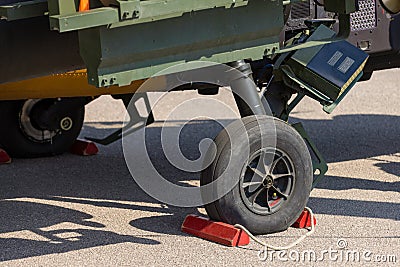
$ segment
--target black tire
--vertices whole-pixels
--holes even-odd
[[[238,131],[238,123],[233,123],[226,128],[235,133],[230,141],[225,128],[215,139],[217,150],[215,161],[201,173],[201,185],[207,184],[217,179],[226,169],[228,160],[234,161],[233,168],[229,173],[239,181],[231,191],[216,201],[206,205],[205,208],[210,218],[214,220],[221,221],[231,224],[241,224],[255,234],[267,234],[285,230],[294,223],[305,207],[310,194],[313,177],[312,161],[307,147],[303,139],[297,131],[286,123],[274,117],[275,129],[265,125],[271,125],[271,119],[264,116],[252,116],[241,119],[246,131]],[[249,202],[245,190],[245,179],[248,179],[247,171],[253,154],[254,155],[265,153],[271,150],[261,146],[261,139],[267,142],[274,135],[276,131],[276,149],[274,153],[282,153],[282,161],[287,158],[291,160],[292,176],[287,176],[287,187],[290,179],[290,189],[286,195],[286,199],[280,195],[275,202],[274,210],[268,208],[256,210],[263,205]],[[272,187],[265,185],[266,203],[269,203],[270,191]],[[274,182],[285,184],[282,177],[273,180],[273,187],[280,189]],[[247,137],[250,145],[249,155],[244,155],[245,147]],[[263,183],[268,177],[264,177],[259,186],[264,187]],[[290,165],[278,163],[280,167]],[[231,143],[239,144],[231,148]],[[274,160],[278,158],[273,154]],[[278,177],[278,173],[272,175]],[[271,195],[276,197],[276,193]]]
[[[70,129],[66,130],[59,129],[50,133],[51,138],[44,138],[41,140],[35,139],[24,131],[23,123],[21,123],[21,114],[25,103],[32,100],[20,100],[16,101],[0,101],[0,126],[0,147],[4,148],[12,157],[23,158],[28,158],[50,156],[61,154],[69,150],[70,146],[74,143],[80,132],[84,121],[84,105],[69,112],[68,116],[72,121],[72,125]],[[32,123],[32,129],[36,130],[34,123]]]

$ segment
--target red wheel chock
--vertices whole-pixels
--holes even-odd
[[[309,211],[305,209],[301,214],[300,216],[292,226],[292,227],[297,228],[307,228],[311,227],[311,215]],[[313,225],[315,226],[316,224],[316,220],[314,216],[314,220]]]
[[[233,226],[225,223],[212,221],[207,218],[202,217],[194,215],[188,215],[185,219],[183,223],[181,228],[183,232],[202,238],[208,240],[228,246],[232,246],[233,247],[247,245],[250,243],[250,238],[244,231]]]
[[[188,215],[185,219],[183,223],[181,228],[183,232],[205,239],[211,241],[225,245],[234,247],[248,245],[250,242],[250,238],[248,234],[242,230],[235,227],[229,224],[220,222],[216,222],[212,221],[207,218],[202,217],[194,215]],[[292,226],[296,228],[307,228],[311,227],[311,215],[309,211],[305,209],[297,220]],[[316,226],[316,220],[314,216],[313,225]]]
[[[95,143],[87,141],[81,140],[76,140],[74,144],[71,146],[70,151],[72,153],[77,155],[86,156],[96,155],[99,151]]]
[[[11,158],[5,150],[1,149],[0,150],[0,164],[4,164],[11,163],[12,159],[11,161]]]

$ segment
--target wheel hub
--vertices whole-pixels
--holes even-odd
[[[40,99],[30,99],[26,101],[25,102],[21,110],[20,117],[19,116],[21,130],[22,130],[27,137],[37,142],[46,142],[51,139],[58,134],[54,131],[49,130],[45,129],[41,129],[32,119],[32,114],[31,114],[34,107],[39,103]]]
[[[264,179],[262,183],[262,185],[266,188],[270,188],[273,184],[274,181],[272,177],[273,176],[267,175]]]
[[[241,186],[240,192],[244,203],[251,212],[262,215],[267,215],[275,212],[280,209],[282,203],[286,201],[289,198],[292,191],[295,180],[294,169],[292,161],[286,153],[278,149],[264,149],[256,152],[252,155],[243,170],[242,174],[242,178],[240,182]]]
[[[70,117],[67,117],[63,118],[60,122],[60,128],[64,131],[68,131],[72,128],[73,124],[73,122],[71,118]]]
[[[37,100],[29,99],[31,100],[26,100],[21,110],[20,117],[20,126],[25,135],[30,139],[42,143],[51,141],[53,137],[64,132],[70,131],[74,126],[74,122],[72,118],[70,110],[73,109],[69,106],[64,104],[61,100],[45,99],[35,99]]]

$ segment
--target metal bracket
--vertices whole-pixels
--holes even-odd
[[[305,96],[306,95],[302,92],[299,92],[295,98],[288,104],[285,110],[279,117],[281,120],[288,121],[289,117],[289,115],[293,110],[301,101]]]
[[[104,6],[109,7],[118,7],[119,11],[119,19],[122,21],[137,18],[139,18],[140,10],[141,9],[140,0],[100,0],[100,1]]]
[[[141,129],[155,121],[151,108],[149,100],[146,93],[142,94],[134,94],[131,101],[124,101],[124,103],[130,118],[130,120],[124,127],[119,129],[108,136],[104,138],[100,139],[91,137],[84,137],[88,140],[103,145],[108,145],[115,142],[119,140],[124,136],[130,135],[140,129]],[[129,106],[129,102],[134,101],[134,104],[141,99],[145,100],[144,101],[145,105],[148,116],[146,117],[141,116],[137,108],[133,103]]]
[[[329,97],[323,94],[313,87],[309,85],[296,76],[292,70],[288,65],[282,65],[281,68],[282,72],[285,74],[283,79],[284,83],[288,86],[290,86],[290,85],[287,80],[286,77],[288,78],[297,84],[302,88],[303,88],[309,92],[316,99],[322,104],[324,105],[326,103],[332,104],[333,102]]]
[[[105,7],[101,8],[98,8],[82,12],[76,12],[68,14],[50,15],[50,27],[52,30],[56,30],[60,32],[66,32],[83,29],[101,26],[108,25],[119,21],[118,9],[109,7]]]
[[[327,44],[344,40],[348,38],[350,34],[351,23],[350,20],[350,14],[340,14],[338,15],[339,19],[339,31],[337,35],[335,37],[321,40],[316,40],[290,46],[284,48],[280,50],[280,53],[283,53],[295,51],[301,49],[308,48],[316,46],[323,45]]]
[[[182,14],[219,7],[232,8],[248,5],[248,0],[209,0],[197,1],[175,0],[162,1],[154,0],[143,1],[137,0],[115,0],[110,2],[110,6],[97,8],[82,12],[78,12],[70,8],[64,9],[57,7],[68,6],[75,6],[75,0],[48,0],[49,4],[51,29],[57,30],[60,32],[65,32],[109,25],[110,28],[125,26],[164,19],[182,16]]]
[[[0,6],[0,19],[4,19],[8,21],[11,21],[36,17],[43,16],[47,13],[48,9],[47,0],[34,0],[32,1],[20,2],[18,3]]]
[[[118,0],[116,1],[119,7],[120,20],[122,21],[136,18],[139,18],[141,11],[140,1],[124,1]]]
[[[312,153],[314,154],[315,158],[312,159],[313,165],[314,177],[312,185],[312,190],[316,186],[318,182],[322,179],[328,170],[328,166],[323,156],[317,148],[305,130],[302,124],[300,123],[295,123],[297,124],[292,124],[292,126],[303,138],[307,144]]]

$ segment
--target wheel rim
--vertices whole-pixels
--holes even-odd
[[[51,141],[53,137],[57,136],[57,132],[55,131],[46,130],[40,129],[34,125],[31,120],[31,112],[33,108],[41,99],[28,99],[30,100],[26,100],[22,107],[19,118],[21,130],[28,138],[36,142],[44,143],[47,142]]]
[[[272,214],[280,209],[284,203],[288,201],[293,190],[295,181],[295,175],[293,162],[289,156],[286,153],[279,149],[262,149],[254,153],[243,168],[241,178],[239,183],[241,196],[246,207],[251,211],[257,214],[264,215]]]

